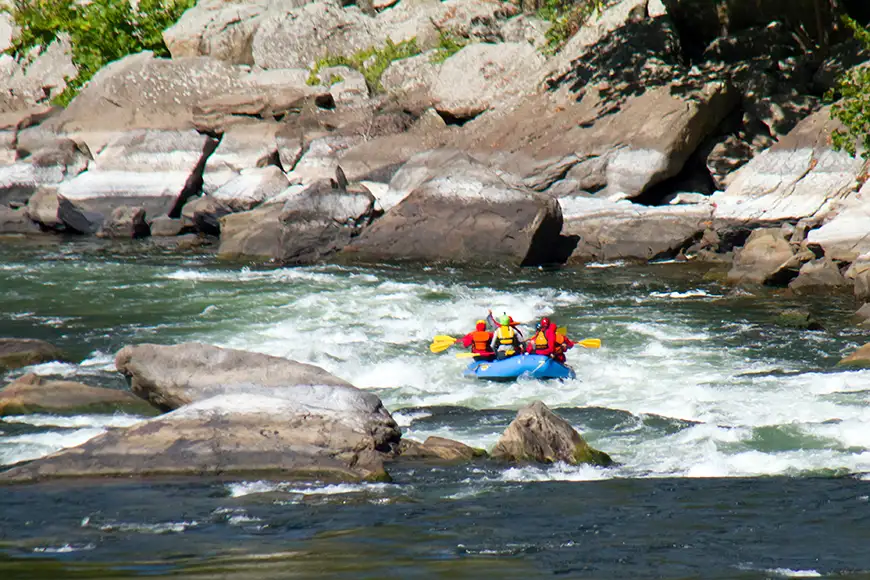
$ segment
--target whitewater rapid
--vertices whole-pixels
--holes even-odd
[[[410,438],[444,435],[487,450],[494,445],[513,411],[538,398],[554,409],[565,409],[593,446],[610,454],[620,465],[611,469],[559,466],[504,469],[494,476],[505,481],[584,480],[619,477],[707,477],[797,475],[819,472],[870,473],[870,398],[870,371],[840,371],[832,363],[864,342],[860,330],[815,333],[772,326],[764,314],[772,308],[712,283],[703,284],[646,273],[627,273],[623,265],[593,264],[576,272],[506,271],[465,272],[451,269],[346,268],[335,266],[266,269],[163,263],[139,265],[134,276],[122,274],[116,263],[93,263],[77,272],[78,282],[114,296],[104,327],[86,328],[93,344],[82,364],[43,364],[11,374],[10,379],[26,371],[88,382],[95,375],[105,382],[114,374],[113,349],[132,342],[176,343],[191,340],[279,356],[318,365],[364,389],[376,391]],[[523,380],[512,383],[487,383],[461,377],[465,362],[454,357],[455,349],[436,355],[427,349],[435,334],[464,335],[489,311],[510,314],[528,335],[537,319],[549,315],[575,339],[601,338],[602,349],[573,349],[568,356],[578,378],[562,382]],[[55,419],[36,416],[0,421],[0,463],[7,465],[75,445],[109,428],[132,424],[129,416]],[[59,307],[47,313],[36,303],[2,315],[51,325],[71,335],[88,325],[89,314]],[[446,408],[467,408],[460,420],[432,419]],[[117,324],[127,310],[140,313],[135,323]],[[4,274],[26,276],[25,271],[6,263]],[[14,433],[13,424],[32,426],[27,433]],[[484,411],[503,410],[494,420]],[[41,273],[52,282],[51,268]],[[56,276],[71,275],[63,268]]]

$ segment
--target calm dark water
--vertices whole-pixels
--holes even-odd
[[[870,484],[852,478],[642,479],[497,485],[474,497],[459,498],[468,468],[422,469],[407,467],[393,471],[396,483],[367,491],[330,495],[281,492],[231,497],[224,481],[38,485],[3,489],[0,499],[0,576],[7,579],[136,577],[157,575],[208,578],[273,578],[325,576],[338,578],[527,577],[552,576],[595,578],[768,578],[802,576],[867,577],[870,573],[870,504]],[[66,547],[78,550],[66,553],[45,553]]]

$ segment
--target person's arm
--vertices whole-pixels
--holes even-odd
[[[457,342],[462,344],[462,346],[466,348],[470,347],[473,342],[472,333],[470,333],[459,339],[458,338]]]
[[[564,340],[565,348],[566,350],[572,348],[575,344],[573,341],[566,336],[564,336]]]
[[[495,319],[491,310],[488,310],[488,312],[487,319],[494,329],[497,329],[500,325]]]

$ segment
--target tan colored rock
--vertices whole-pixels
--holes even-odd
[[[8,370],[46,362],[67,360],[61,350],[47,342],[35,339],[0,338],[0,370]]]
[[[857,177],[867,170],[864,160],[853,158],[843,151],[833,151],[831,144],[831,132],[839,126],[837,122],[831,120],[829,107],[825,107],[802,121],[782,139],[738,170],[725,191],[713,195],[712,199],[717,205],[715,219],[717,228],[735,224],[776,224],[785,220],[795,221],[806,218],[820,224],[835,206],[858,189]]]
[[[801,266],[798,277],[789,283],[789,288],[799,293],[828,292],[834,288],[841,288],[847,285],[847,281],[836,264],[828,257],[807,262]]]
[[[349,262],[409,261],[421,262],[444,261],[459,263],[493,263],[523,265],[547,263],[552,260],[552,253],[557,246],[562,225],[562,215],[556,199],[507,183],[494,171],[463,154],[450,155],[445,159],[437,152],[431,152],[430,160],[442,164],[433,168],[434,175],[364,231],[340,252],[336,259]],[[445,235],[444,224],[450,224],[453,229],[449,235]]]
[[[268,0],[246,0],[242,2],[210,1],[199,2],[192,8],[187,10],[173,26],[163,32],[163,39],[173,58],[207,56],[235,64],[253,65],[252,43],[254,35],[268,5]]]
[[[398,442],[399,432],[387,411],[321,409],[295,400],[291,392],[285,397],[247,393],[213,397],[125,429],[112,430],[83,444],[0,473],[0,482],[19,483],[58,478],[95,477],[215,476],[234,475],[262,478],[302,478],[314,480],[346,481],[365,480],[389,481],[380,450],[387,451]],[[329,403],[329,393],[324,393],[323,403]]]
[[[206,57],[192,57],[173,59],[154,58],[149,51],[128,56],[109,64],[99,71],[81,92],[60,115],[52,119],[53,126],[67,132],[94,132],[138,129],[194,129],[193,108],[203,102],[224,95],[239,92],[249,87],[241,78],[243,71],[224,62]]]
[[[39,413],[65,414],[100,413],[124,412],[135,414],[153,415],[157,412],[145,402],[128,391],[94,387],[71,381],[48,380],[33,373],[28,373],[9,384],[0,390],[0,416]]]
[[[465,47],[442,64],[430,90],[436,110],[457,119],[467,119],[472,118],[489,109],[506,108],[523,96],[536,93],[538,84],[538,77],[546,59],[532,46],[527,43],[504,43],[494,44],[476,43]]]
[[[793,248],[785,238],[780,228],[764,228],[754,230],[747,240],[743,248],[737,251],[735,255],[732,269],[728,272],[728,282],[736,284],[761,284],[791,259],[794,254]]]
[[[870,343],[868,343],[859,348],[858,350],[840,360],[837,364],[840,366],[844,366],[864,368],[870,368]]]
[[[116,354],[115,365],[119,372],[129,377],[132,392],[163,410],[171,410],[187,404],[220,394],[233,394],[258,390],[267,392],[271,389],[304,385],[327,385],[348,387],[348,397],[356,390],[350,384],[318,367],[268,355],[218,347],[200,343],[184,343],[179,345],[169,346],[146,344],[125,347]],[[359,391],[359,396],[365,398],[363,393]]]
[[[563,462],[574,465],[579,464],[590,464],[606,467],[614,463],[606,453],[591,448],[577,431],[563,419],[555,414],[542,401],[536,401],[519,411],[516,418],[508,427],[491,452],[492,458],[512,462],[529,462],[548,463]]]
[[[451,462],[462,461],[468,461],[488,456],[485,450],[471,447],[460,442],[438,436],[429,436],[424,443],[409,439],[403,439],[400,445],[399,456],[404,459],[431,459]]]

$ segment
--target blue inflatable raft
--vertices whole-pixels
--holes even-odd
[[[465,370],[464,375],[481,379],[496,381],[510,381],[521,377],[537,379],[575,379],[575,373],[571,368],[557,362],[546,356],[530,354],[528,355],[519,355],[498,361],[473,361]]]

